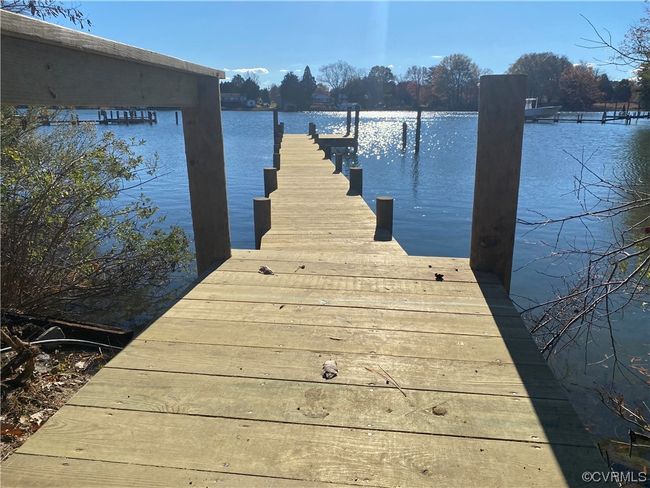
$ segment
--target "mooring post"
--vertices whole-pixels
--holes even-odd
[[[355,113],[355,123],[354,137],[355,141],[358,141],[359,127],[359,121],[360,109],[358,108],[356,108]]]
[[[195,246],[196,252],[197,270],[200,275],[212,269],[231,256],[230,230],[229,226],[224,153],[218,80],[208,77],[197,79],[197,95],[196,104],[182,109],[182,123],[184,136]]]
[[[278,188],[277,183],[277,169],[273,167],[274,168],[264,168],[264,181],[265,197],[269,197],[270,194]]]
[[[601,124],[605,124],[606,122],[607,113],[605,110],[602,115],[601,122]]]
[[[420,147],[421,127],[421,116],[422,110],[418,108],[417,115],[416,123],[415,144],[415,154],[419,154]]]
[[[480,78],[478,132],[476,168],[472,223],[470,265],[473,270],[493,273],[499,278],[509,293],[510,287],[515,234],[524,122],[524,104],[526,93],[526,75],[485,75]]]
[[[279,153],[281,148],[281,145],[279,144],[274,144],[274,147],[273,152],[275,153]]]
[[[335,158],[335,173],[341,173],[342,171],[343,159],[343,155],[340,153],[336,153]]]
[[[308,124],[308,136],[311,137],[312,137],[314,131],[313,128],[313,124],[314,123],[310,122]]]
[[[346,137],[350,135],[351,131],[351,117],[352,119],[351,113],[351,109],[349,108],[347,109],[346,124],[346,133],[345,135]]]
[[[376,227],[374,240],[379,241],[388,241],[392,240],[393,228],[393,198],[389,196],[378,196],[376,199]]]
[[[177,110],[175,113],[175,121],[176,125],[179,125],[179,121],[178,112]]]
[[[253,199],[254,223],[255,243],[255,247],[258,251],[261,247],[261,242],[262,238],[266,232],[271,229],[271,202],[270,198],[264,197],[257,197]]]
[[[362,195],[362,167],[351,167],[349,175],[349,190],[347,194],[351,196],[356,195]]]
[[[403,150],[406,148],[407,144],[407,123],[405,122],[403,122],[402,127],[402,148]]]
[[[273,167],[277,170],[279,171],[280,169],[281,160],[280,153],[276,152],[274,152],[273,155]]]
[[[275,109],[273,111],[273,131],[274,133],[278,131],[278,111],[279,110]]]
[[[325,159],[331,159],[332,153],[332,147],[328,145],[323,148]]]

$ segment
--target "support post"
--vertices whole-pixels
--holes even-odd
[[[271,199],[264,197],[257,197],[253,199],[254,223],[255,243],[255,247],[258,251],[261,247],[261,242],[262,238],[266,232],[271,229]]]
[[[277,190],[278,186],[277,181],[277,168],[264,168],[264,181],[265,197],[268,198],[273,191]]]
[[[176,125],[179,125],[179,121],[178,112],[177,110],[175,113],[175,121]],[[149,115],[150,117],[150,114]]]
[[[388,241],[392,240],[393,228],[393,198],[388,196],[378,196],[376,199],[376,228],[374,238],[377,241]]]
[[[405,122],[403,122],[402,127],[402,148],[403,150],[406,148],[407,144],[407,123]]]
[[[189,186],[197,265],[199,276],[212,269],[231,256],[231,248],[227,201],[225,165],[221,118],[219,84],[218,80],[206,77],[197,80],[198,96],[196,106],[183,108],[182,117]]]
[[[341,173],[342,171],[343,160],[343,156],[340,152],[335,155],[335,169],[334,173]]]
[[[280,154],[274,152],[273,157],[273,167],[277,170],[279,171],[280,170],[281,160]]]
[[[422,110],[418,108],[417,115],[416,123],[415,144],[415,154],[419,154],[420,147],[421,127],[421,116]]]
[[[346,133],[345,135],[346,137],[350,135],[351,131],[351,109],[349,108],[347,109],[346,124]]]
[[[485,75],[480,78],[479,112],[476,169],[472,224],[470,263],[472,270],[495,273],[509,293],[510,286],[515,235],[524,122],[524,102],[526,94],[526,75]]]
[[[324,159],[331,159],[332,151],[332,147],[328,145],[323,148],[323,149],[325,157]]]
[[[349,190],[347,195],[351,196],[362,195],[362,167],[354,167],[350,168],[349,179]]]
[[[278,111],[279,110],[275,109],[273,111],[273,131],[274,133],[278,131]]]
[[[358,107],[355,111],[355,123],[354,121],[355,126],[354,133],[354,137],[355,141],[358,141],[359,127],[359,120],[360,110]]]
[[[273,152],[275,153],[279,153],[281,148],[281,145],[279,144],[274,144],[274,147]]]

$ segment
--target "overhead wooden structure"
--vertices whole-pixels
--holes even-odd
[[[230,256],[230,243],[220,106],[219,81],[225,74],[221,71],[112,41],[1,10],[1,100],[3,104],[72,107],[180,107],[182,111],[197,264],[200,273],[210,270]]]

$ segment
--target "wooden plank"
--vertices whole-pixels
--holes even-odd
[[[315,482],[300,480],[232,474],[220,472],[214,468],[207,470],[195,470],[133,464],[129,462],[111,462],[53,456],[45,456],[16,453],[3,462],[2,483],[3,488],[122,488],[126,487],[141,488],[168,488],[174,486],[216,488],[226,486],[253,488],[338,488],[351,485]]]
[[[584,429],[567,400],[542,400],[456,393],[404,390],[405,395],[394,390],[324,383],[320,384],[285,381],[110,369],[104,369],[70,401],[70,405],[223,417],[230,418],[389,431],[434,434],[594,447]]]
[[[0,87],[3,104],[88,107],[109,106],[174,106],[181,107],[197,104],[196,76],[186,73],[94,54],[2,35],[0,44],[2,83]],[[212,78],[217,84],[218,78]]]
[[[438,333],[472,335],[487,337],[522,338],[529,338],[530,334],[519,317],[501,317],[497,319],[491,315],[461,314],[438,312],[425,312],[345,307],[328,307],[304,305],[284,305],[272,303],[255,303],[224,301],[190,300],[182,299],[162,316],[193,319],[218,319],[224,321],[252,322],[270,324],[290,324],[317,325],[331,327],[350,327],[366,329],[411,331],[425,333]]]
[[[229,472],[240,474],[387,486],[430,486],[453,481],[453,486],[574,486],[584,470],[602,470],[603,463],[593,448],[553,446],[517,442],[475,439],[288,424],[94,408],[65,406],[20,449],[21,453],[61,456],[103,461]],[[559,465],[558,461],[571,459],[570,463]],[[116,450],[115,446],[130,446]]]
[[[283,287],[304,289],[337,290],[344,292],[368,292],[393,294],[398,293],[420,294],[432,296],[456,296],[507,299],[507,296],[501,284],[485,284],[481,286],[475,282],[446,280],[442,281],[436,281],[434,273],[430,271],[426,280],[385,278],[381,277],[361,277],[351,276],[311,275],[294,272],[301,265],[297,265],[291,271],[286,266],[287,272],[281,273],[279,264],[273,269],[274,275],[265,275],[258,272],[243,272],[226,270],[223,266],[205,278],[202,284],[224,284],[273,287]]]
[[[138,63],[196,75],[208,76],[220,79],[225,78],[225,72],[192,63],[168,56],[102,38],[77,30],[67,28],[22,15],[13,13],[3,10],[0,14],[1,31],[3,36],[11,37],[64,48],[69,51],[76,51]]]
[[[477,361],[525,364],[547,364],[530,338],[509,339],[507,343],[500,337],[487,337],[424,333],[337,327],[337,328],[288,324],[275,324],[272,328],[266,324],[163,317],[139,336],[140,340],[151,340],[208,344],[305,350],[330,354],[343,353],[369,353],[393,356],[463,360],[470,357]]]
[[[383,294],[368,292],[342,293],[335,290],[303,289],[238,285],[212,285],[208,283],[201,283],[185,295],[187,299],[239,301],[244,302],[258,302],[284,304],[305,305],[339,306],[434,312],[450,312],[484,314],[491,314],[497,316],[519,316],[510,300],[490,299],[488,303],[483,297],[440,296],[433,299],[428,296],[404,293]]]
[[[481,75],[480,87],[477,151],[471,239],[471,267],[477,270],[495,273],[509,293],[510,285],[515,233],[524,121],[524,101],[526,94],[526,75]]]
[[[436,281],[436,273],[442,274],[445,282],[457,282],[476,283],[478,275],[482,284],[497,284],[498,282],[494,275],[473,272],[468,267],[462,268],[455,266],[436,266],[435,268],[431,265],[405,267],[398,265],[371,265],[351,263],[346,264],[338,263],[310,262],[301,260],[289,261],[274,260],[261,258],[257,259],[247,259],[231,258],[219,267],[219,271],[232,271],[257,273],[262,265],[268,266],[277,274],[329,276],[340,276],[397,280]]]
[[[329,382],[353,385],[394,388],[373,371],[386,370],[404,389],[476,393],[517,397],[529,397],[553,399],[567,399],[565,394],[546,365],[532,364],[515,365],[507,363],[477,361],[470,357],[462,361],[410,358],[372,354],[326,353],[307,351],[155,341],[134,340],[129,347],[113,359],[106,367],[140,370],[161,371],[268,379],[322,382],[321,372],[324,361],[328,359],[336,359],[340,374]]]
[[[188,175],[197,266],[199,275],[214,268],[230,257],[231,253],[229,222],[227,202],[225,165],[220,105],[219,84],[214,79],[205,77],[197,80],[198,102],[195,106],[183,109],[183,128]]]

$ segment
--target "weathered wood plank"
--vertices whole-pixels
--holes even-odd
[[[16,453],[3,462],[2,484],[3,488],[123,488],[127,487],[140,488],[196,487],[217,488],[222,487],[269,488],[339,488],[351,485],[315,482],[300,480],[234,474],[219,472],[217,467],[207,470],[193,470],[185,468],[173,468],[135,464],[128,462],[110,462],[62,457],[43,456]]]
[[[300,382],[139,371],[105,368],[70,401],[71,405],[211,416],[376,430],[435,434],[570,445],[593,446],[570,404],[564,400],[538,400],[458,393],[404,390],[405,395],[394,390],[325,383],[317,384]]]
[[[546,365],[532,364],[515,365],[508,363],[476,361],[472,358],[460,361],[383,356],[375,354],[325,353],[309,351],[230,346],[154,341],[135,340],[128,348],[113,359],[106,367],[270,379],[322,382],[321,371],[324,360],[336,359],[339,369],[339,376],[329,381],[342,384],[394,388],[392,384],[387,385],[384,379],[373,371],[385,370],[404,388],[418,390],[430,390],[555,399],[567,399],[565,394]]]
[[[490,299],[488,303],[483,297],[438,296],[434,298],[417,294],[399,293],[388,294],[367,292],[343,293],[336,290],[303,289],[238,285],[212,285],[208,283],[200,283],[186,295],[186,299],[219,300],[305,305],[340,306],[435,312],[451,312],[515,316],[519,315],[510,301],[501,299]]]
[[[438,312],[433,313],[425,312],[345,307],[327,307],[308,305],[286,305],[271,303],[255,303],[224,301],[192,300],[182,299],[164,313],[163,317],[231,321],[273,324],[292,324],[317,325],[331,327],[350,327],[366,329],[410,331],[425,333],[436,333],[457,334],[511,338],[529,338],[530,336],[519,317],[501,317],[497,319],[491,315],[461,314]]]

